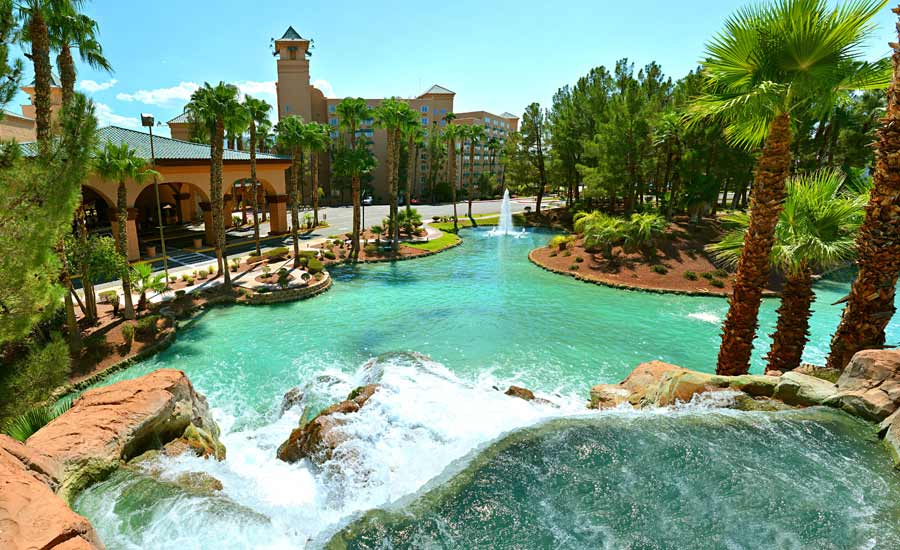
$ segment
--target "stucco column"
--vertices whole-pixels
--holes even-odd
[[[233,227],[233,220],[234,200],[232,195],[226,194],[223,198],[223,205],[224,227],[227,229]]]
[[[176,205],[179,224],[192,220],[193,216],[193,201],[191,200],[191,194],[187,192],[181,192],[174,195],[177,205]]]
[[[201,202],[200,205],[203,212],[204,232],[205,230],[204,241],[206,245],[215,246],[216,241],[215,232],[212,219],[212,205],[208,202]]]
[[[138,210],[134,208],[127,208],[126,233],[126,257],[129,262],[140,260],[140,254],[138,234],[136,225],[136,221],[138,216]],[[119,230],[117,213],[117,209],[111,208],[109,212],[111,229],[113,236],[118,244],[119,239]]]
[[[261,186],[258,190],[258,204],[261,210],[261,222],[267,222],[267,213],[268,209],[267,200],[267,196],[264,190]]]
[[[270,235],[284,234],[288,232],[287,219],[287,210],[286,206],[287,200],[287,195],[268,195],[267,199],[269,210]]]

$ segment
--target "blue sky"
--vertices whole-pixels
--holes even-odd
[[[92,0],[85,10],[100,23],[100,38],[115,71],[112,76],[79,67],[80,88],[94,97],[102,123],[137,127],[139,112],[152,112],[162,122],[180,113],[192,90],[205,81],[238,83],[245,91],[274,103],[275,58],[271,55],[270,38],[280,37],[289,24],[315,42],[310,75],[329,96],[412,97],[436,82],[456,92],[456,111],[483,110],[520,114],[532,100],[548,106],[554,91],[599,65],[613,66],[617,59],[628,56],[637,66],[656,60],[667,74],[678,78],[696,66],[706,41],[721,28],[726,16],[747,2],[740,0],[659,0],[605,1],[569,0],[551,3],[532,0],[458,0],[446,3],[383,1],[364,4],[347,0],[292,0],[276,2],[265,0],[155,0],[151,2]],[[878,18],[879,30],[866,52],[871,58],[888,55],[894,18],[887,7]],[[17,111],[23,97],[7,107]]]

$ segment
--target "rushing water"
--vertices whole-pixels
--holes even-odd
[[[597,493],[605,504],[593,506],[585,496],[578,504],[535,491],[516,493],[523,502],[492,523],[490,517],[460,525],[459,510],[480,499],[497,503],[503,496],[501,484],[525,483],[523,471],[505,470],[506,442],[489,447],[480,463],[494,478],[496,493],[483,482],[461,501],[440,497],[441,507],[428,521],[453,525],[446,539],[430,539],[438,546],[469,537],[495,547],[542,547],[577,517],[581,528],[609,534],[592,539],[576,537],[561,547],[601,547],[666,548],[647,530],[667,529],[662,516],[648,523],[640,513],[669,514],[668,521],[692,526],[686,517],[707,514],[719,519],[699,528],[731,541],[740,517],[790,509],[790,498],[816,498],[827,524],[797,539],[801,521],[773,520],[769,539],[775,547],[792,548],[791,540],[821,541],[830,536],[846,536],[850,548],[885,547],[867,543],[886,515],[897,514],[896,477],[884,452],[868,442],[866,429],[831,413],[795,418],[786,413],[741,415],[695,411],[686,416],[601,414],[577,421],[591,384],[618,381],[640,361],[660,359],[699,370],[713,371],[726,300],[629,292],[593,286],[541,270],[527,262],[527,250],[547,242],[549,232],[530,232],[520,239],[491,238],[486,230],[466,231],[465,245],[425,260],[336,269],[334,289],[310,301],[262,308],[236,307],[211,310],[186,331],[170,349],[113,377],[110,382],[167,367],[183,369],[207,397],[222,428],[229,458],[221,463],[186,457],[161,461],[158,479],[127,470],[87,490],[75,507],[93,520],[108,548],[295,548],[313,540],[315,546],[363,512],[413,497],[429,480],[446,478],[448,464],[468,465],[473,455],[505,433],[525,428],[533,460],[522,462],[544,492],[582,484],[639,484],[643,463],[657,461],[630,510],[623,502],[607,506],[618,492]],[[338,459],[317,468],[305,463],[289,465],[274,459],[275,450],[297,424],[303,408],[313,411],[342,398],[353,388],[374,381],[382,387],[346,428],[348,436]],[[806,360],[821,362],[841,310],[830,304],[845,294],[849,285],[846,279],[820,282]],[[503,535],[505,523],[541,507],[576,514],[570,518],[552,517],[534,546]],[[168,482],[187,471],[205,471],[222,481],[225,489],[217,496],[186,492]],[[534,389],[557,406],[527,404],[495,390],[514,382]],[[719,478],[697,485],[682,514],[676,513],[678,491],[687,491],[708,461]],[[304,403],[280,415],[281,396],[294,385],[304,388]],[[762,309],[760,334],[768,334],[774,323],[774,303],[767,300]],[[366,367],[372,357],[395,351],[419,351],[434,361],[390,355]],[[562,416],[560,436],[533,426]],[[734,495],[750,494],[754,480],[769,507]],[[756,350],[753,370],[759,373],[768,341],[763,337]],[[836,518],[843,515],[877,527],[852,529]],[[889,341],[900,340],[900,325],[889,326]],[[396,524],[391,518],[382,534],[393,540]],[[409,533],[421,533],[424,523],[408,526]],[[814,496],[834,484],[830,498]],[[676,445],[665,433],[683,433]],[[815,475],[819,485],[799,486]],[[855,470],[839,469],[839,464],[856,463]],[[363,530],[361,546],[372,532]]]

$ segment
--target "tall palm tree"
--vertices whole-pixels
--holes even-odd
[[[799,366],[807,339],[811,306],[815,297],[813,291],[814,274],[842,265],[851,260],[855,254],[854,240],[861,222],[866,194],[844,193],[844,177],[839,170],[822,170],[809,175],[795,176],[787,182],[787,197],[776,228],[774,245],[771,254],[771,263],[784,275],[785,279],[773,341],[767,357],[768,370],[789,371]],[[720,260],[731,265],[737,265],[745,243],[745,235],[750,223],[748,214],[740,213],[724,218],[737,227],[707,249]]]
[[[319,183],[320,157],[329,150],[331,139],[329,127],[327,125],[313,122],[307,125],[308,132],[307,147],[310,154],[310,166],[312,182],[312,192],[313,222],[314,226],[319,226],[319,196],[320,192]]]
[[[57,51],[57,64],[59,72],[63,105],[68,105],[74,96],[74,89],[76,77],[76,70],[72,51],[73,47],[78,49],[80,60],[95,70],[101,70],[111,74],[112,67],[104,55],[102,47],[96,37],[98,29],[98,23],[86,15],[79,13],[71,6],[72,10],[68,12],[54,12],[48,19],[51,47]]]
[[[239,119],[244,111],[238,99],[239,94],[238,87],[222,82],[213,87],[207,82],[193,93],[186,109],[190,122],[207,130],[211,138],[210,197],[212,204],[212,216],[216,240],[216,249],[219,273],[224,275],[224,288],[229,293],[232,288],[230,274],[228,269],[224,219],[224,206],[222,180],[225,133],[226,123],[235,119]]]
[[[137,152],[123,142],[118,146],[108,141],[104,148],[97,153],[94,162],[94,170],[100,178],[117,183],[117,234],[116,239],[119,252],[126,259],[128,255],[127,248],[127,213],[128,207],[126,181],[142,183],[151,177],[158,174],[150,168],[146,160],[137,156]],[[134,319],[134,311],[130,275],[130,271],[126,268],[122,274],[122,282],[124,298],[124,305],[123,314],[126,319]]]
[[[257,150],[261,145],[260,140],[259,129],[265,127],[270,124],[268,117],[272,107],[266,101],[245,95],[243,106],[246,111],[249,129],[249,137],[250,173],[252,196],[254,236],[256,254],[261,255],[259,223],[259,202],[258,198],[259,192],[259,183],[257,177]]]
[[[407,151],[407,165],[405,187],[405,193],[406,199],[405,204],[407,215],[411,213],[411,201],[416,179],[416,171],[418,164],[419,151],[424,137],[424,130],[419,122],[417,114],[410,108],[410,115],[402,127],[402,133],[406,139]]]
[[[336,113],[339,118],[340,128],[348,135],[349,147],[355,160],[358,155],[362,161],[362,155],[357,153],[357,134],[362,121],[371,118],[373,112],[364,99],[347,97],[336,106]],[[360,214],[361,170],[364,163],[360,162],[352,162],[348,164],[351,180],[351,190],[353,205],[353,222],[350,257],[354,261],[358,258],[360,250],[360,239],[361,225]]]
[[[299,217],[298,194],[303,169],[302,162],[303,149],[305,142],[306,125],[300,116],[292,115],[279,121],[275,127],[277,134],[277,145],[280,150],[291,153],[292,162],[288,192],[288,206],[291,212],[291,231],[294,253],[294,267],[300,266],[299,241],[298,231],[300,222]]]
[[[665,173],[663,179],[663,184],[668,186],[669,196],[666,206],[666,220],[671,222],[674,212],[674,208],[679,190],[680,174],[679,168],[681,160],[682,143],[684,132],[684,125],[680,114],[674,111],[663,114],[654,133],[654,141],[656,145],[663,147],[666,153]]]
[[[22,28],[21,41],[30,45],[30,53],[25,54],[33,62],[35,75],[34,87],[35,91],[34,101],[35,111],[36,137],[40,156],[49,155],[51,131],[51,97],[52,73],[50,57],[51,41],[48,22],[59,14],[75,12],[83,3],[79,0],[14,0],[15,15]]]
[[[495,171],[497,154],[501,147],[501,142],[497,137],[493,136],[488,139],[487,143],[487,147],[489,152],[489,163],[491,174],[496,176],[496,171]]]
[[[825,0],[781,0],[770,4],[745,8],[729,18],[724,29],[707,45],[704,64],[708,90],[693,102],[688,115],[692,122],[708,117],[721,120],[727,125],[726,134],[733,143],[753,148],[764,142],[751,192],[750,221],[723,330],[717,368],[719,374],[742,374],[748,371],[762,293],[769,274],[769,262],[791,162],[791,115],[798,109],[828,111],[836,98],[846,90],[876,89],[886,86],[889,80],[885,62],[869,63],[860,60],[861,47],[873,29],[873,18],[885,4],[887,0],[860,0],[832,9]]]
[[[374,117],[377,126],[384,129],[387,135],[387,170],[390,199],[390,210],[392,250],[395,254],[399,251],[398,195],[399,181],[399,167],[401,136],[403,129],[408,125],[410,118],[416,116],[408,104],[396,98],[385,99],[374,111]]]
[[[472,214],[472,210],[475,182],[475,147],[484,139],[486,135],[484,127],[476,124],[470,125],[467,133],[467,137],[469,141],[469,182],[467,196],[468,194],[468,207],[467,214],[469,219],[473,226],[477,226]]]
[[[457,117],[451,112],[444,117],[446,124],[444,135],[447,142],[447,150],[448,182],[450,186],[451,194],[451,200],[453,204],[453,215],[454,231],[458,231],[458,220],[456,190],[457,186],[456,177],[456,141],[462,136],[464,131],[461,126],[452,124],[453,120]]]
[[[900,168],[897,161],[900,156],[900,45],[893,43],[892,63],[893,69],[892,78],[887,93],[886,111],[877,133],[875,170],[873,176],[873,186],[858,239],[858,273],[852,287],[839,325],[833,337],[827,363],[829,367],[843,369],[855,353],[861,350],[884,347],[885,339],[885,328],[895,313],[895,291],[900,273],[900,203]],[[893,13],[900,15],[900,8],[894,8]]]

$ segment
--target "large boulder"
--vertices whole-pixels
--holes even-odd
[[[28,439],[27,446],[37,450],[57,462],[60,466],[58,494],[68,503],[83,488],[106,476],[126,461],[150,449],[158,449],[171,441],[187,435],[200,433],[214,449],[212,455],[220,458],[224,456],[224,449],[218,441],[219,430],[212,418],[205,398],[196,392],[184,373],[178,370],[162,369],[137,379],[125,381],[88,391],[75,401],[71,409],[44,427]]]
[[[620,385],[630,392],[629,401],[634,406],[669,406],[680,402],[685,403],[690,402],[698,394],[727,390],[744,392],[752,396],[771,397],[779,379],[775,377],[758,375],[722,376],[694,371],[658,361],[653,361],[638,366]]]
[[[881,421],[896,411],[900,405],[900,350],[865,350],[854,355],[837,382],[837,393],[829,398],[825,404],[840,408],[852,414],[874,421]]]
[[[774,391],[774,397],[790,405],[809,406],[822,404],[837,392],[836,385],[826,380],[794,371],[790,371],[781,376],[779,382]]]
[[[72,511],[53,491],[58,484],[61,465],[44,454],[4,435],[0,435],[0,548],[7,550],[29,550],[36,549],[59,550],[95,550],[103,547],[88,520]]]
[[[374,383],[356,389],[351,392],[346,400],[328,407],[312,420],[306,424],[300,426],[292,431],[289,437],[279,448],[277,452],[277,458],[286,462],[292,463],[308,457],[323,462],[330,459],[335,448],[347,438],[338,429],[346,423],[348,415],[358,412],[375,393],[378,388]]]

